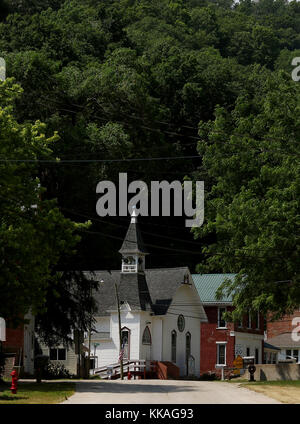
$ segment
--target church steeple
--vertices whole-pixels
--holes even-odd
[[[148,253],[144,245],[140,230],[139,225],[137,221],[137,215],[135,207],[134,207],[131,215],[131,219],[129,227],[121,248],[119,252],[122,256],[122,273],[131,273],[144,272],[145,266],[145,255]]]

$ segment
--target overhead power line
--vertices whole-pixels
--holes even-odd
[[[241,249],[230,249],[231,253],[219,252],[210,252],[194,251],[183,249],[179,249],[153,244],[147,243],[147,246],[152,247],[157,249],[170,251],[193,255],[197,255],[212,256],[216,255],[219,256],[227,256],[230,254],[231,256],[238,257],[253,259],[253,256],[248,255],[241,252]],[[81,228],[77,230],[86,233],[96,235],[100,235],[109,238],[123,241],[125,240],[132,244],[132,241],[122,237],[116,236],[98,231],[92,231]],[[282,256],[273,256],[268,258],[278,262],[282,262]],[[256,252],[257,250],[264,251],[263,249],[256,249],[244,248],[244,250],[252,251]],[[255,258],[264,260],[266,256],[260,256],[256,255]],[[0,195],[7,200],[13,201],[13,198],[8,198]],[[240,254],[232,254],[232,251],[237,252],[235,251],[240,251]],[[25,216],[22,216],[26,219],[32,219],[23,215]],[[295,251],[293,250],[285,250],[288,251]],[[175,238],[174,241],[178,241]],[[18,199],[14,199],[15,201]]]
[[[106,221],[106,220],[99,218],[95,218],[91,216],[85,214],[79,213],[69,209],[62,207],[59,208],[62,209],[62,210],[72,214],[76,215],[98,222],[104,223],[108,225],[120,228],[128,228],[128,218],[127,220],[127,224],[118,224]],[[191,244],[195,246],[199,247],[200,241],[198,243],[197,241],[185,240],[173,237],[163,235],[155,233],[142,230],[141,231],[142,234],[150,235],[154,237],[163,238],[178,242]],[[240,249],[255,251],[268,251],[271,249],[255,248],[251,249],[251,248],[244,247]],[[292,252],[295,250],[293,249],[281,249],[281,251],[285,251]],[[180,228],[178,227],[174,227],[175,229]],[[148,223],[149,226],[152,223]],[[237,250],[241,250],[239,249],[234,249]]]
[[[241,253],[240,254],[232,253],[233,250],[235,252],[241,249],[231,249],[231,251],[227,253],[221,252],[204,252],[200,251],[196,252],[195,251],[179,249],[152,244],[147,243],[147,246],[163,250],[179,252],[192,255],[211,256],[227,256],[245,258],[263,260],[265,260],[265,255],[261,256],[255,255],[256,257]],[[116,236],[109,234],[97,231],[93,231],[82,229],[78,230],[87,233],[97,235],[97,234],[101,235],[105,237],[123,241],[127,241],[129,243],[136,243],[131,240],[121,237]],[[283,263],[282,256],[272,256],[267,259],[271,259],[275,262]],[[252,250],[256,253],[256,248]]]
[[[114,162],[124,162],[147,161],[154,161],[169,160],[192,159],[198,159],[202,158],[198,155],[194,155],[190,156],[175,156],[161,157],[145,158],[111,159],[64,159],[60,160],[34,159],[0,159],[1,164],[6,162],[11,163],[53,163],[58,165],[64,163],[100,163],[105,162],[109,163]]]
[[[108,224],[108,225],[120,228],[128,228],[128,225],[122,224],[118,224],[110,222],[107,222],[106,220],[98,218],[94,218],[88,215],[75,212],[69,209],[67,209],[63,207],[59,208],[69,213],[71,213],[89,219],[94,220],[92,221]],[[197,241],[185,240],[181,239],[163,235],[161,234],[154,234],[151,232],[141,230],[142,234],[145,234],[150,235],[156,237],[168,239],[175,241],[179,241],[178,242],[191,244],[199,247],[199,243],[195,242]]]

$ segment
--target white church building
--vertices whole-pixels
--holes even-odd
[[[233,278],[234,274],[190,274],[188,267],[147,269],[147,251],[143,242],[135,211],[133,211],[128,229],[120,251],[120,269],[112,271],[101,271],[85,272],[87,280],[97,280],[99,288],[92,294],[96,301],[98,311],[94,316],[91,332],[84,334],[84,349],[86,357],[90,351],[91,367],[100,373],[101,369],[113,364],[118,364],[120,351],[118,303],[120,308],[121,338],[125,361],[152,361],[169,362],[168,366],[174,370],[173,364],[178,367],[180,376],[194,375],[199,377],[202,373],[213,372],[220,366],[231,366],[239,348],[243,347],[244,356],[255,355],[256,363],[261,363],[263,356],[263,316],[252,321],[249,317],[238,323],[226,323],[222,318],[223,311],[232,309],[232,298],[225,298],[221,301],[216,299],[217,289],[227,277]],[[43,353],[49,356],[51,362],[63,364],[72,375],[78,372],[80,344],[78,340],[79,345],[75,342],[73,347],[58,346],[54,348],[43,346]]]
[[[200,376],[200,327],[202,322],[207,322],[207,318],[188,267],[148,269],[146,265],[147,252],[142,239],[135,211],[133,211],[130,224],[120,251],[121,257],[121,270],[115,271],[96,271],[88,274],[88,278],[96,279],[99,283],[99,289],[94,295],[97,302],[98,310],[90,339],[91,357],[93,361],[93,366],[97,368],[118,362],[120,349],[119,340],[119,327],[116,292],[116,286],[119,299],[120,309],[122,341],[124,348],[124,360],[143,360],[170,361],[179,367],[181,376],[187,375],[187,368],[188,358],[193,357],[193,372],[196,376]],[[88,336],[85,340],[85,346],[90,345]]]

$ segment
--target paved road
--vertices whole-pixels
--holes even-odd
[[[266,403],[271,404],[281,403],[265,396],[232,383],[195,381],[155,380],[136,380],[126,381],[116,380],[118,381],[81,381],[76,383],[76,393],[63,403],[66,404],[262,404]]]

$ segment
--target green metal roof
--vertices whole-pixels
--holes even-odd
[[[204,303],[220,304],[227,303],[232,303],[232,296],[225,296],[221,299],[216,300],[216,292],[222,283],[227,279],[233,280],[236,274],[192,274],[193,281],[200,297],[201,301]]]

